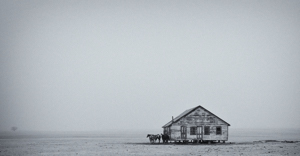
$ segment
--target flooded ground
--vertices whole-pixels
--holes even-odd
[[[172,143],[168,144],[164,144],[160,143],[150,144],[148,139],[146,137],[147,132],[141,131],[123,131],[122,133],[117,131],[111,132],[46,132],[0,132],[0,155],[300,155],[300,138],[299,131],[293,130],[276,131],[262,130],[254,130],[248,131],[240,129],[230,131],[229,141],[224,144],[223,143],[217,144],[176,144]],[[270,140],[268,141],[258,141],[260,140]]]

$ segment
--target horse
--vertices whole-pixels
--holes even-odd
[[[148,134],[146,138],[150,137],[149,138],[150,143],[152,143],[156,142],[157,138],[159,141],[160,144],[160,140],[161,136],[158,134],[156,135],[152,134]]]
[[[161,136],[163,143],[169,143],[167,142],[171,139],[170,138],[168,134],[161,134]]]

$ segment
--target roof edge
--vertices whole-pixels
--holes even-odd
[[[184,115],[176,120],[177,121],[173,121],[176,122],[180,120],[180,119],[186,116],[195,110],[199,108],[201,108],[206,111],[213,115],[222,121],[229,126],[231,126],[231,125],[216,115],[211,112],[200,105],[198,106],[196,106],[196,107],[192,109]],[[172,124],[172,120],[170,121],[163,126],[161,127],[163,128],[171,126],[167,124],[171,124],[172,126],[171,122]]]

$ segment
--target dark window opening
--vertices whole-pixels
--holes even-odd
[[[216,135],[222,135],[222,130],[221,126],[217,126],[219,127],[216,127]]]
[[[204,135],[210,135],[210,126],[205,126],[204,129]]]
[[[168,134],[168,128],[166,126],[164,129],[164,134]]]
[[[170,127],[165,127],[164,130],[164,134],[170,135],[171,134],[171,130]]]
[[[190,135],[196,135],[197,127],[190,127]]]

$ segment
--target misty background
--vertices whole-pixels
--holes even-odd
[[[187,109],[201,105],[227,122],[231,124],[231,128],[300,128],[300,11],[300,1],[267,1],[138,1],[86,1],[66,0],[62,1],[34,0],[22,1],[0,0],[0,130],[7,131],[13,126],[17,126],[18,130],[55,131],[93,131],[102,130],[157,129],[162,131],[161,127],[169,121]]]

